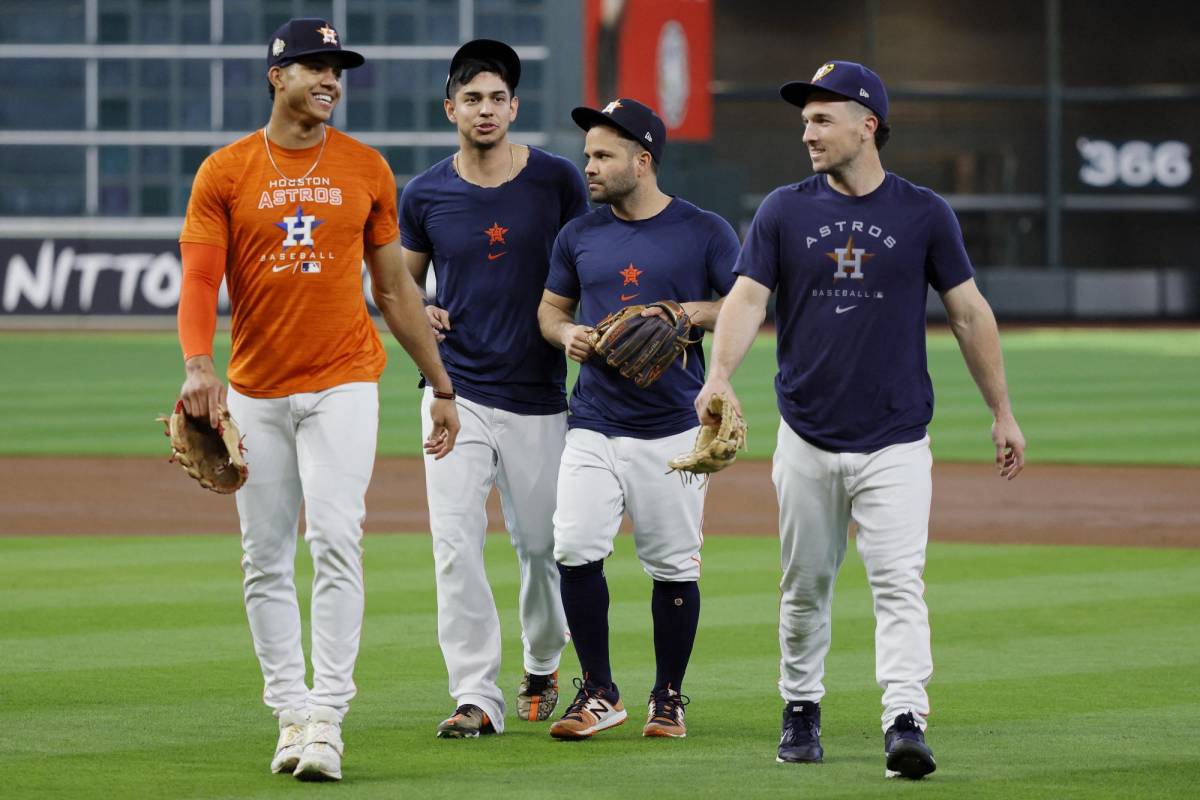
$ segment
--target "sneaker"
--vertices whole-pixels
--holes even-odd
[[[454,714],[439,724],[436,735],[439,738],[476,738],[482,735],[496,734],[496,730],[488,715],[478,706],[471,704],[459,705]]]
[[[529,721],[541,721],[549,718],[556,706],[559,694],[558,689],[558,671],[548,675],[543,675],[525,672],[517,696],[517,718]]]
[[[270,766],[272,773],[280,774],[284,773],[289,774],[293,773],[299,761],[303,747],[307,720],[303,711],[289,709],[281,712],[279,716],[279,735],[275,753]]]
[[[343,751],[339,716],[331,709],[323,707],[314,707],[309,713],[302,752],[293,774],[302,781],[338,781],[342,778],[341,763]]]
[[[643,731],[643,737],[656,737],[685,738],[687,733],[684,717],[684,707],[690,703],[690,698],[668,688],[652,691],[648,704],[648,716]]]
[[[615,685],[607,689],[585,683],[582,679],[576,678],[573,683],[578,688],[578,693],[562,718],[553,724],[548,732],[555,738],[577,740],[591,737],[595,733],[621,724],[627,719],[627,714],[621,702]]]
[[[936,766],[931,749],[925,743],[924,733],[916,721],[912,713],[907,712],[897,717],[885,734],[885,745],[886,763],[885,778],[902,777],[915,780],[920,779],[936,770]]]
[[[823,749],[820,742],[820,703],[805,701],[795,701],[786,703],[783,713],[781,737],[776,760],[780,763],[821,763],[823,759]]]

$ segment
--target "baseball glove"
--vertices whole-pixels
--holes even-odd
[[[695,341],[688,337],[692,327],[689,316],[678,302],[666,300],[647,305],[631,305],[612,313],[599,322],[589,334],[589,338],[596,353],[605,359],[610,366],[618,369],[621,375],[634,381],[639,388],[645,388],[658,379],[682,353],[686,365],[686,348]],[[660,308],[664,315],[641,316],[641,312],[647,308]]]
[[[696,475],[707,475],[721,470],[734,463],[738,450],[746,447],[746,425],[740,413],[725,394],[719,392],[711,397],[708,404],[708,412],[719,419],[718,424],[702,426],[692,450],[677,456],[668,462],[669,472],[680,471],[687,480]]]
[[[171,415],[157,417],[166,427],[165,434],[170,438],[172,450],[170,461],[180,464],[187,474],[198,481],[202,487],[221,494],[233,494],[244,484],[248,476],[248,468],[243,457],[245,451],[237,428],[227,409],[220,408],[220,420],[216,429],[212,428],[207,419],[200,419],[186,414],[180,400]]]

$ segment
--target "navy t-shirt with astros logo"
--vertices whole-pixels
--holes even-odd
[[[669,299],[681,302],[708,301],[728,293],[735,278],[732,268],[737,258],[739,244],[735,232],[722,217],[675,197],[663,211],[648,220],[626,221],[616,217],[609,206],[603,206],[566,225],[555,242],[546,290],[579,301],[578,322],[591,326],[621,307]],[[643,390],[596,356],[583,363],[570,400],[568,427],[590,429],[607,435],[650,439],[681,433],[697,425],[693,402],[704,382],[704,357],[701,343],[688,346],[686,368],[681,357],[657,381]],[[704,331],[696,327],[691,335],[699,341]]]
[[[821,449],[838,452],[867,452],[923,438],[933,413],[933,390],[927,368],[925,330],[927,286],[942,294],[974,276],[958,223],[948,204],[935,193],[888,172],[882,184],[867,196],[851,197],[832,190],[823,174],[775,190],[763,202],[753,219],[735,271],[777,292],[776,309],[778,372],[775,383],[781,416],[796,433]]]
[[[438,349],[457,393],[466,398],[491,407],[522,414],[556,414],[565,410],[565,355],[542,338],[537,321],[537,310],[548,271],[551,248],[562,225],[587,211],[587,194],[581,173],[570,160],[530,147],[528,163],[510,182],[489,189],[464,181],[454,170],[452,158],[444,159],[410,181],[402,193],[400,214],[401,242],[406,249],[431,255],[437,284],[435,304],[449,312],[450,328]]]

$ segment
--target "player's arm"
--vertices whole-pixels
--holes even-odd
[[[744,275],[739,275],[728,295],[723,299],[716,324],[711,359],[705,383],[694,402],[701,424],[714,424],[719,421],[707,414],[708,403],[713,394],[726,393],[740,412],[740,404],[731,385],[732,376],[741,363],[753,342],[765,318],[766,308],[771,292],[767,287]]]
[[[996,465],[1001,477],[1011,480],[1020,473],[1024,465],[1025,440],[1012,412],[1006,381],[997,325],[992,310],[973,279],[969,279],[942,294],[950,325],[969,370],[993,416],[992,435],[996,450]]]
[[[441,361],[434,336],[423,310],[421,294],[411,274],[406,268],[399,241],[379,246],[365,244],[364,255],[372,280],[374,300],[390,330],[436,392],[453,395],[453,385]],[[426,452],[440,459],[452,450],[460,426],[454,399],[435,398],[431,408],[433,431],[424,446]]]
[[[680,303],[688,315],[693,325],[701,327],[706,330],[711,331],[715,330],[719,313],[724,301],[724,297],[711,301],[696,301]]]
[[[185,380],[179,393],[187,415],[200,418],[207,417],[214,428],[218,425],[220,408],[226,404],[227,388],[217,375],[212,355],[220,284],[225,270],[226,249],[215,245],[183,242],[180,246],[183,271],[177,317],[178,332],[185,362]]]
[[[592,354],[593,349],[588,337],[590,330],[587,326],[578,324],[575,319],[576,300],[556,294],[545,289],[538,310],[538,321],[543,337],[554,346],[565,351],[568,357],[577,362],[582,363]]]
[[[424,294],[428,269],[432,257],[427,253],[410,250],[401,246],[401,255],[405,268],[411,275],[420,292]],[[425,302],[425,314],[435,334],[436,341],[441,342],[445,337],[445,331],[450,330],[450,320],[447,311],[430,302]]]

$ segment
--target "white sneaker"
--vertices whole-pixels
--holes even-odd
[[[340,718],[334,710],[326,707],[314,707],[309,712],[302,753],[293,773],[298,779],[306,781],[336,781],[341,779],[341,760],[343,749],[340,727]]]
[[[293,773],[299,761],[304,742],[305,730],[307,721],[305,711],[288,709],[281,712],[279,716],[279,725],[280,731],[275,753],[271,763],[271,773]]]

